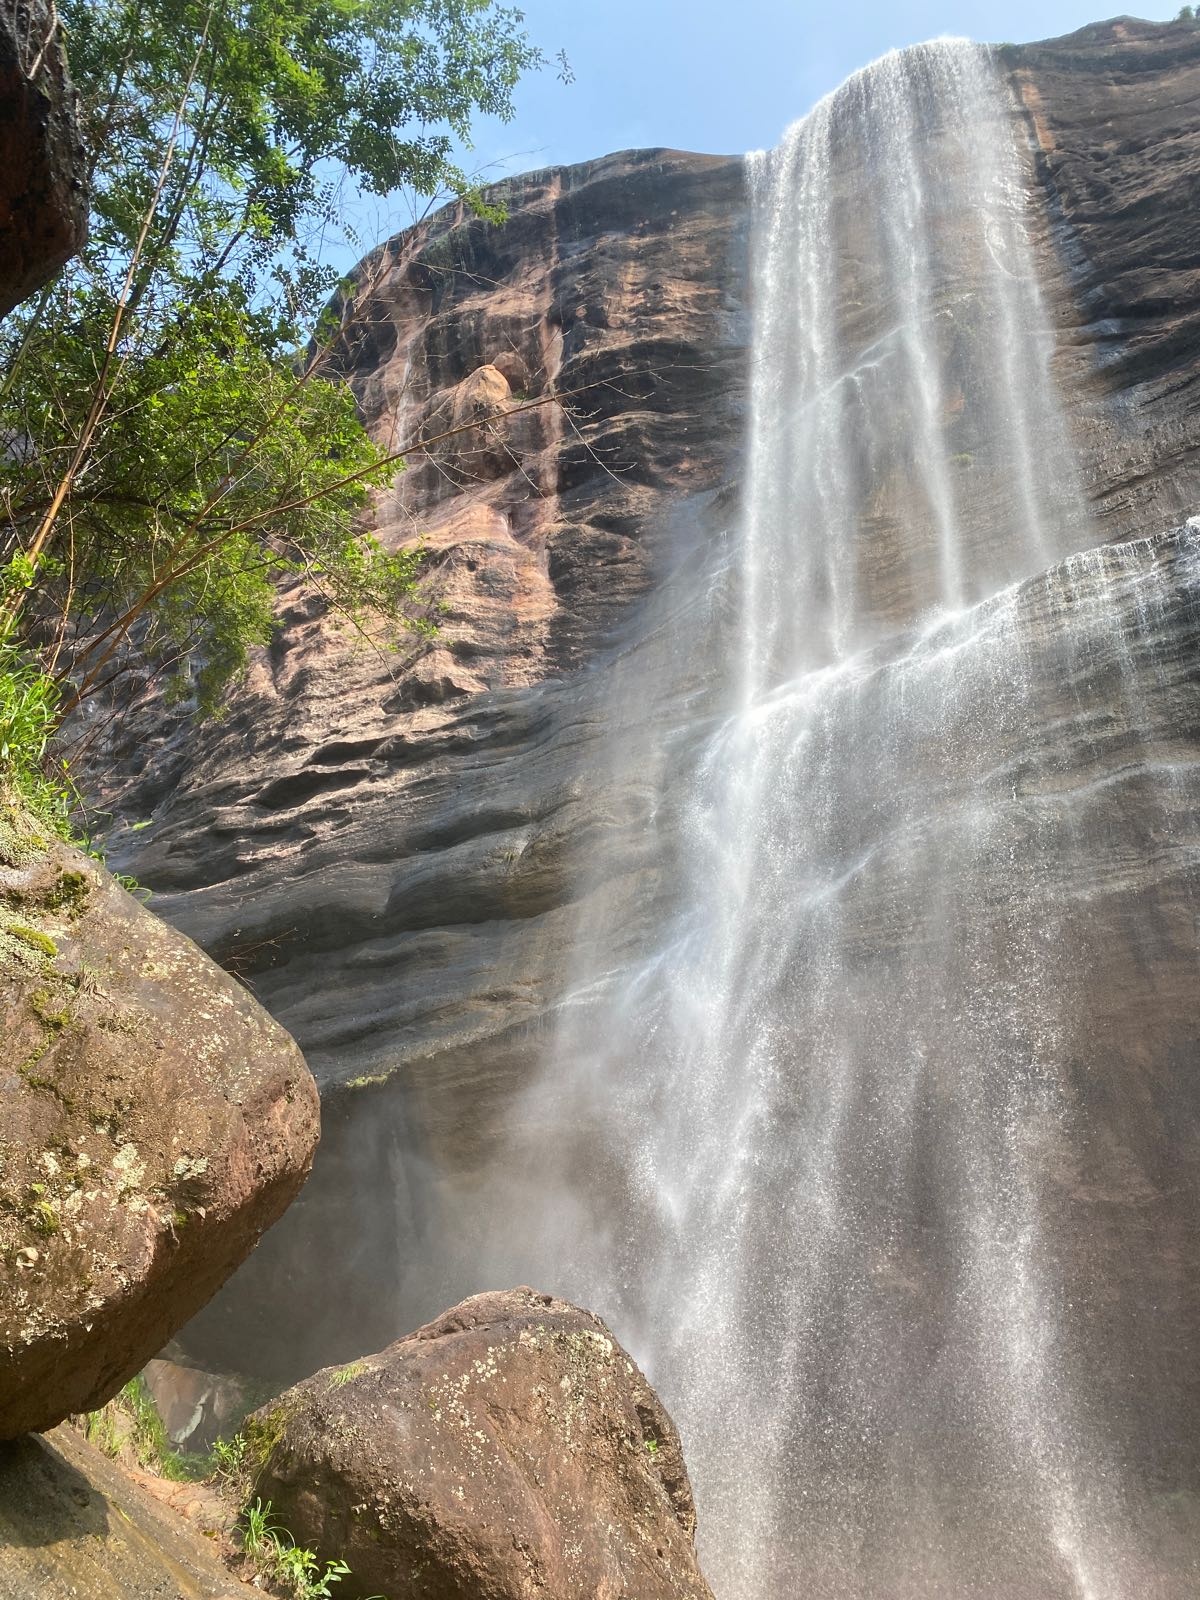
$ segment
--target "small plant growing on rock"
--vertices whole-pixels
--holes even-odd
[[[243,1513],[241,1535],[244,1552],[257,1568],[261,1577],[283,1589],[294,1600],[332,1600],[331,1586],[351,1574],[348,1564],[340,1559],[321,1563],[315,1551],[299,1545],[290,1532],[280,1526],[272,1514],[271,1502],[257,1498]],[[379,1595],[371,1600],[383,1600]]]
[[[116,1459],[126,1450],[142,1468],[170,1481],[200,1481],[209,1471],[209,1457],[176,1450],[172,1445],[144,1378],[138,1376],[125,1385],[116,1397],[98,1411],[86,1414],[83,1421],[84,1436],[105,1454]]]
[[[322,1572],[314,1551],[295,1545],[277,1547],[275,1575],[280,1583],[291,1590],[298,1600],[329,1600],[331,1584],[339,1582],[350,1573],[349,1565],[340,1560],[326,1564]]]
[[[243,1549],[253,1562],[257,1563],[266,1557],[269,1550],[274,1544],[275,1526],[271,1517],[271,1503],[256,1498],[253,1505],[246,1507],[243,1513],[244,1526],[241,1531]]]
[[[214,1478],[225,1488],[238,1489],[244,1484],[249,1468],[246,1439],[240,1434],[236,1434],[230,1441],[219,1437],[213,1444],[211,1455]]]
[[[40,1183],[35,1183],[29,1186],[28,1204],[31,1223],[37,1232],[46,1237],[58,1232],[61,1224],[57,1209],[47,1197],[46,1186]]]
[[[331,1388],[341,1388],[363,1374],[367,1369],[366,1362],[358,1360],[350,1363],[331,1373],[329,1381]]]
[[[58,953],[57,943],[41,930],[14,921],[9,923],[5,931],[13,938],[20,941],[49,959],[56,957]]]

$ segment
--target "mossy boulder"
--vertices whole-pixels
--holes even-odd
[[[0,1439],[49,1428],[71,1413],[93,1409],[111,1397],[221,1285],[292,1199],[307,1174],[319,1131],[316,1088],[297,1046],[240,985],[77,850],[42,837],[11,805],[0,805],[0,977],[5,1045],[0,1077]]]
[[[315,1547],[324,1559],[345,1558],[353,1575],[344,1583],[346,1600],[384,1593],[394,1600],[524,1600],[535,1594],[570,1600],[628,1596],[643,1600],[712,1600],[694,1554],[695,1512],[678,1434],[647,1381],[598,1316],[527,1288],[477,1295],[373,1357],[321,1371],[250,1418],[247,1434],[261,1466],[253,1492],[272,1502],[273,1512],[301,1544]]]

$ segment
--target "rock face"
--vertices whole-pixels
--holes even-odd
[[[347,1599],[384,1591],[392,1600],[520,1600],[537,1593],[572,1600],[630,1595],[645,1600],[712,1600],[693,1551],[695,1512],[677,1433],[653,1390],[598,1317],[524,1288],[475,1296],[368,1360],[318,1373],[251,1419],[251,1428],[273,1445],[256,1487],[298,1539],[328,1559],[342,1555],[352,1569]]]
[[[47,1437],[0,1442],[0,1600],[170,1600],[251,1600],[263,1590],[240,1583],[219,1560],[212,1541],[201,1529],[169,1509],[132,1479],[131,1475],[64,1426]]]
[[[293,1197],[308,1171],[319,1130],[315,1085],[296,1046],[242,988],[78,851],[37,840],[11,811],[0,840],[0,987],[6,1048],[0,1152],[0,1439],[50,1427],[67,1415],[102,1405],[213,1294]]]
[[[444,1244],[469,1232],[470,1198],[507,1127],[531,1116],[523,1092],[547,1056],[578,940],[617,937],[589,967],[626,960],[669,887],[655,851],[652,770],[664,753],[640,743],[637,698],[661,693],[660,663],[719,621],[711,590],[677,584],[671,615],[656,607],[664,573],[704,565],[735,516],[745,378],[744,178],[741,162],[650,150],[529,176],[502,187],[509,219],[498,227],[445,210],[368,257],[346,317],[338,358],[379,438],[429,444],[375,515],[386,540],[424,536],[443,613],[440,638],[403,658],[356,649],[303,595],[288,596],[282,637],[256,663],[226,722],[194,735],[147,706],[108,753],[104,803],[147,829],[113,833],[113,856],[156,890],[155,907],[242,975],[302,1044],[323,1087],[327,1133],[312,1185],[254,1261],[188,1332],[193,1350],[217,1367],[253,1364],[291,1376],[374,1346],[464,1291]],[[1191,516],[1200,500],[1200,298],[1194,192],[1200,177],[1200,121],[1195,112],[1200,29],[1123,20],[1002,54],[1013,88],[1013,136],[1028,143],[1040,279],[1059,333],[1055,364],[1103,538],[1157,532]],[[499,412],[553,391],[584,391],[500,425]],[[585,867],[603,856],[609,867],[601,883]]]
[[[0,317],[33,292],[82,245],[87,233],[87,198],[83,181],[84,161],[75,119],[74,92],[68,77],[56,8],[45,0],[23,0],[0,11],[0,210]]]
[[[413,1302],[393,1298],[405,1263],[428,1252],[416,1242],[430,1200],[407,1155],[419,1145],[437,1167],[459,1170],[487,1147],[495,1114],[531,1072],[531,1043],[561,984],[560,956],[574,925],[573,852],[611,818],[592,772],[604,726],[592,674],[576,670],[623,635],[655,572],[674,558],[673,516],[724,521],[721,491],[737,444],[744,363],[742,162],[648,150],[533,175],[500,186],[509,219],[499,228],[448,209],[381,248],[363,266],[339,354],[378,438],[430,438],[482,416],[482,429],[432,445],[377,508],[378,531],[389,543],[424,536],[441,613],[439,638],[406,657],[368,651],[299,596],[288,597],[284,633],[256,662],[227,719],[201,731],[167,725],[156,707],[132,718],[104,776],[106,805],[150,827],[112,837],[112,860],[134,860],[157,909],[243,976],[301,1043],[326,1092],[325,1142],[302,1218],[284,1223],[304,1261],[337,1278],[337,1295],[311,1294],[292,1322],[283,1374],[295,1378],[335,1357],[326,1326],[354,1302],[355,1350],[379,1346],[468,1287]],[[278,1308],[300,1285],[286,1236],[255,1257],[253,1292],[206,1313],[202,1357],[218,1368],[278,1359]],[[495,408],[540,400],[551,391],[576,394],[568,410],[547,404],[492,432]],[[394,1198],[365,1208],[350,1196],[360,1182]],[[371,1089],[391,1095],[384,1115]]]
[[[1043,281],[1062,330],[1060,363],[1090,484],[1095,512],[1112,538],[1158,532],[1200,505],[1200,116],[1200,27],[1187,23],[1158,24],[1122,17],[1044,43],[1005,48],[1004,57],[1024,114],[1046,200]]]

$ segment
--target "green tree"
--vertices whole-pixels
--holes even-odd
[[[479,112],[508,118],[518,76],[542,62],[516,10],[483,0],[59,0],[80,104],[92,199],[91,237],[83,253],[0,330],[0,663],[12,737],[0,732],[11,774],[41,763],[15,729],[50,722],[135,662],[164,675],[168,692],[210,711],[254,644],[271,636],[278,582],[298,574],[355,618],[383,612],[415,628],[429,627],[415,601],[419,552],[389,553],[353,526],[370,489],[396,470],[360,428],[350,391],[324,374],[330,300],[338,281],[324,245],[355,195],[385,195],[402,186],[476,196],[452,156]]]

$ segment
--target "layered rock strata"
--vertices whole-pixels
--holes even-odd
[[[339,356],[377,436],[387,442],[425,437],[431,445],[376,508],[376,529],[390,544],[423,537],[441,618],[437,639],[406,654],[377,652],[346,632],[303,595],[288,596],[279,642],[257,659],[226,720],[200,732],[171,726],[152,705],[109,768],[102,800],[145,828],[113,838],[113,860],[137,860],[158,909],[221,958],[299,1036],[326,1089],[328,1159],[319,1160],[308,1215],[317,1230],[298,1251],[356,1307],[357,1337],[378,1347],[406,1322],[394,1294],[428,1201],[407,1160],[417,1147],[446,1171],[483,1158],[493,1117],[532,1071],[531,1042],[558,992],[560,956],[573,930],[572,858],[582,839],[611,820],[590,768],[604,730],[592,663],[624,636],[655,572],[677,556],[672,517],[725,519],[720,499],[738,437],[743,377],[742,162],[648,150],[513,180],[490,196],[508,208],[500,227],[449,209],[388,243],[363,264],[357,297],[346,310]],[[277,1346],[278,1296],[290,1299],[296,1262],[285,1237],[260,1254],[248,1303],[224,1330],[220,1305],[207,1318],[204,1354],[219,1367],[238,1367]],[[324,1293],[294,1320],[285,1369],[295,1377],[329,1359]],[[526,411],[502,427],[487,421],[495,407],[527,406],[555,394],[572,397]],[[479,429],[431,442],[479,416]],[[359,1183],[387,1201],[362,1205]]]
[[[1163,25],[1122,17],[1044,43],[1007,47],[1002,53],[1024,120],[1043,196],[1043,282],[1061,330],[1058,367],[1070,408],[1102,537],[1157,533],[1200,506],[1200,111],[1200,26],[1185,21]]]
[[[612,672],[624,674],[623,705],[660,692],[659,662],[670,661],[680,731],[692,714],[678,652],[720,623],[711,577],[735,514],[744,377],[744,193],[741,163],[655,151],[541,173],[502,186],[509,219],[497,227],[448,210],[389,242],[363,264],[337,355],[378,438],[428,444],[374,518],[388,541],[425,537],[442,633],[408,655],[378,655],[340,632],[306,595],[286,596],[283,633],[255,665],[226,722],[195,737],[148,709],[129,723],[136,738],[111,750],[105,795],[119,817],[152,825],[114,836],[114,852],[156,890],[156,906],[238,972],[301,1040],[324,1086],[328,1135],[312,1188],[239,1283],[191,1330],[195,1346],[218,1365],[258,1362],[293,1373],[372,1346],[463,1290],[444,1248],[459,1199],[470,1196],[543,1053],[557,1002],[573,977],[566,951],[601,925],[627,955],[671,882],[652,846],[649,772],[664,753],[642,748],[632,714],[625,749],[614,760]],[[1054,360],[1102,539],[1158,531],[1196,508],[1200,290],[1192,191],[1200,177],[1200,125],[1194,93],[1200,30],[1123,21],[1002,54],[1013,88],[1013,137],[1027,146],[1034,240],[1058,336]],[[603,884],[581,870],[602,836],[611,868]],[[501,412],[554,393],[575,396],[499,423]],[[284,1349],[276,1331],[280,1301],[302,1308]],[[658,602],[668,570],[699,575],[674,586],[669,617]],[[313,1290],[334,1278],[336,1306]]]

